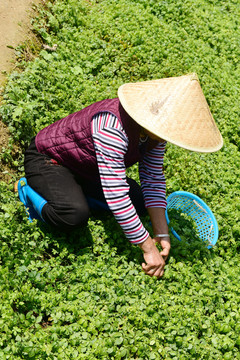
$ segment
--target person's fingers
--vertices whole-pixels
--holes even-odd
[[[162,277],[164,273],[164,272],[163,268],[162,270],[158,269],[153,275],[154,277],[155,275],[158,279]]]
[[[145,273],[146,274],[152,277],[155,276],[158,278],[162,276],[164,272],[164,265],[162,266],[154,266],[148,265],[144,263],[142,263],[142,268]]]
[[[162,259],[166,260],[169,254],[169,250],[171,249],[165,248],[160,252],[160,255],[164,258]]]
[[[164,273],[164,271],[163,269],[160,273],[159,277],[162,277]]]
[[[158,267],[161,271],[164,267],[165,265],[165,263],[163,260],[162,264],[158,265],[159,266],[153,265],[142,263],[142,267],[145,272],[151,271],[153,269],[158,269]]]
[[[154,267],[148,268],[143,262],[142,266],[143,270],[144,271],[146,275],[148,275],[152,277],[154,276],[158,278],[158,279],[163,276],[164,272],[164,269],[163,269],[159,267]],[[146,270],[147,269],[149,270]]]
[[[147,272],[155,268],[156,268],[156,266],[147,264],[146,263],[142,263],[142,267],[145,272]]]
[[[142,264],[142,268],[146,275],[148,275],[152,277],[156,271],[156,267],[154,266],[155,267],[147,265],[144,263]]]
[[[166,256],[168,256],[169,252],[170,249],[166,248],[163,248],[163,249],[160,254]]]

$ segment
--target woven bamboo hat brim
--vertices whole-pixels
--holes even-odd
[[[140,125],[144,128],[160,138],[186,149],[199,152],[213,152],[219,150],[223,144],[223,140],[212,116],[198,79],[197,74],[191,74],[178,77],[165,78],[161,79],[134,83],[128,83],[121,86],[118,90],[118,96],[121,103],[128,114]]]

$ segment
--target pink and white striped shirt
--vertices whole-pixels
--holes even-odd
[[[98,114],[94,117],[91,124],[91,128],[94,144],[100,177],[104,195],[110,209],[129,241],[134,244],[138,244],[146,240],[149,235],[148,231],[144,227],[129,197],[129,186],[126,180],[126,170],[124,162],[124,156],[128,148],[128,138],[124,130],[120,121],[112,114],[107,112]],[[146,208],[155,207],[166,208],[166,186],[165,179],[162,168],[166,142],[160,143],[150,151],[145,154],[142,161],[139,164],[139,175]]]

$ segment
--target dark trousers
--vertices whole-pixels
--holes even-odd
[[[92,183],[83,179],[79,178],[77,174],[68,169],[68,168],[58,164],[48,156],[38,152],[36,147],[34,138],[25,153],[24,165],[26,177],[29,185],[47,201],[42,210],[42,216],[46,223],[65,229],[85,224],[89,218],[90,210],[87,200],[88,195],[89,196],[106,204],[106,202],[100,182],[96,182]],[[134,180],[127,178],[127,181],[130,187],[129,195],[134,206],[139,216],[143,215],[146,211],[144,204],[141,188]]]

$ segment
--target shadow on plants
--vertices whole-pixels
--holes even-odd
[[[198,237],[192,224],[186,219],[184,219],[184,224],[183,233],[179,231],[182,235],[182,241],[177,240],[170,232],[171,242],[171,249],[169,257],[166,263],[167,263],[171,256],[177,261],[185,261],[194,263],[199,260],[205,260],[214,257],[214,253],[212,249],[208,249],[206,244]],[[120,227],[112,216],[105,213],[97,218],[101,217],[104,230],[106,236],[105,240],[110,246],[115,248],[118,255],[124,256],[127,261],[133,261],[140,264],[144,261],[142,252],[138,246],[134,246],[127,240]],[[149,231],[150,236],[152,232],[149,217],[147,215],[140,218],[145,228]],[[160,245],[158,245],[159,250],[161,251]]]
[[[177,229],[181,235],[182,241],[177,240],[170,231],[171,243],[171,249],[169,257],[167,261],[172,257],[177,261],[185,261],[194,263],[199,260],[208,260],[216,255],[212,249],[208,249],[206,244],[198,236],[195,228],[189,219],[182,218],[178,221],[178,225]],[[105,240],[111,247],[115,247],[117,254],[125,257],[129,261],[134,261],[141,264],[144,261],[142,253],[138,246],[134,246],[127,240],[120,227],[112,216],[106,213],[101,215],[106,236]],[[149,231],[150,235],[152,231],[150,224],[149,216],[141,216],[141,220],[145,228]],[[161,251],[160,245],[158,245],[159,250]]]
[[[189,242],[185,240],[181,240],[181,241],[178,240],[173,237],[171,237],[171,247],[170,256],[172,256],[177,262],[180,261],[185,261],[183,260],[194,263],[199,260],[208,260],[214,257],[215,255],[212,249],[208,249],[204,243],[201,240],[197,241]]]
[[[210,249],[208,249],[208,242],[202,240],[199,236],[196,224],[192,218],[186,214],[183,213],[179,210],[174,209],[170,209],[169,213],[170,217],[169,229],[172,228],[180,235],[181,241],[177,240],[170,232],[171,240],[171,255],[177,260],[185,260],[193,262],[197,260],[201,260],[208,259],[213,256],[214,252]]]
[[[136,262],[140,264],[144,261],[142,252],[138,246],[134,246],[128,241],[119,225],[111,214],[107,212],[98,213],[96,212],[92,218],[94,226],[92,233],[94,238],[92,242],[96,242],[96,239],[99,238],[99,243],[101,247],[105,243],[116,251],[116,254],[121,256],[126,260]],[[170,255],[167,262],[171,256],[177,261],[186,261],[194,263],[195,261],[208,259],[214,256],[213,250],[207,248],[206,244],[197,236],[194,229],[188,219],[181,219],[182,223],[178,226],[184,225],[182,229],[178,228],[179,232],[182,236],[182,241],[177,240],[170,232],[171,242],[171,248]],[[141,220],[145,228],[149,231],[151,236],[151,229],[149,216],[141,216]],[[159,250],[161,250],[160,244],[158,246]]]
[[[77,255],[81,255],[92,252],[93,240],[92,235],[87,226],[81,227],[77,227],[71,230],[67,229],[59,229],[49,225],[45,223],[40,223],[39,221],[39,226],[41,230],[45,235],[48,239],[54,239],[54,241],[50,242],[46,253],[50,256],[57,256],[59,252],[64,248],[70,253]]]
[[[109,246],[116,249],[116,253],[124,257],[128,261],[132,261],[142,264],[143,260],[142,252],[139,247],[130,243],[124,234],[120,226],[112,215],[107,213],[100,214],[96,214],[100,220],[101,218],[104,230],[106,236],[105,241]]]

